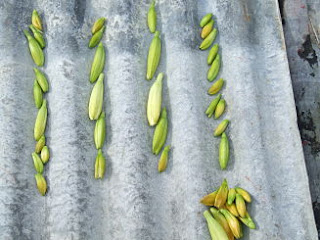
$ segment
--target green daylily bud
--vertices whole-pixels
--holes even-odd
[[[161,155],[158,165],[158,172],[162,172],[166,170],[167,166],[168,159],[168,155],[170,150],[170,145],[169,145],[165,147]]]
[[[147,116],[150,127],[156,125],[159,119],[161,111],[162,97],[162,87],[163,73],[159,73],[159,74],[156,80],[150,89],[149,94],[147,106]]]
[[[44,146],[41,151],[41,159],[44,164],[48,162],[50,155],[49,148],[46,146]]]
[[[100,116],[96,122],[94,133],[94,138],[96,149],[101,149],[103,145],[105,139],[106,131],[105,113],[103,111]]]
[[[98,153],[96,158],[95,167],[95,178],[98,179],[102,179],[104,177],[106,161],[102,153],[102,150],[100,149],[99,148]]]
[[[104,68],[105,62],[105,50],[103,45],[100,41],[100,43],[97,48],[95,54],[91,69],[90,76],[90,82],[92,83],[96,81],[102,72]]]
[[[104,79],[104,75],[105,74],[101,73],[95,85],[92,90],[89,102],[89,116],[90,120],[97,120],[99,117],[102,111],[103,102],[104,92],[104,82],[103,84]]]
[[[37,142],[43,134],[44,134],[46,126],[47,116],[47,101],[44,99],[41,107],[38,112],[37,117],[35,122],[34,133],[34,137]]]
[[[161,45],[160,32],[158,31],[156,31],[153,38],[149,48],[147,64],[147,74],[146,76],[147,80],[151,80],[153,77],[156,71],[160,60],[161,50]]]
[[[162,111],[159,122],[158,123],[156,126],[154,133],[153,140],[152,152],[157,155],[161,150],[166,140],[167,134],[168,123],[167,116],[166,108],[163,108]]]

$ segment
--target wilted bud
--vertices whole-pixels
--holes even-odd
[[[225,207],[226,209],[236,217],[240,216],[239,215],[239,214],[236,207],[235,203],[233,203],[230,205],[226,204]]]
[[[105,74],[101,73],[98,80],[92,90],[89,102],[89,116],[90,120],[97,120],[99,117],[102,111],[103,102],[104,86],[103,79],[104,81],[104,75]]]
[[[103,145],[105,139],[106,131],[105,113],[103,112],[102,112],[99,118],[96,122],[94,133],[94,138],[96,149],[101,149]]]
[[[102,153],[102,150],[100,149],[99,148],[98,153],[96,158],[95,167],[95,178],[98,179],[100,178],[101,179],[104,177],[106,161]]]
[[[236,194],[235,205],[236,203],[237,210],[239,214],[241,217],[245,217],[246,212],[247,210],[246,211],[246,206],[245,202],[243,198],[240,194]]]
[[[41,107],[38,112],[35,123],[34,130],[34,137],[37,142],[43,134],[44,134],[46,126],[47,118],[47,101],[44,99]]]
[[[205,49],[209,48],[214,41],[217,35],[218,31],[215,27],[203,41],[199,47],[201,50],[205,50]]]
[[[46,146],[45,145],[41,151],[41,159],[44,164],[48,162],[50,155],[49,148]]]
[[[99,46],[97,47],[92,65],[90,75],[90,81],[91,83],[95,82],[98,78],[100,74],[103,71],[105,63],[105,50],[103,44],[100,42]]]
[[[215,136],[220,136],[225,130],[227,127],[229,123],[229,120],[225,119],[227,120],[224,120],[219,124],[214,132],[214,136],[217,137]]]
[[[150,127],[156,125],[159,119],[161,111],[162,97],[162,85],[163,73],[159,73],[157,78],[156,80],[150,89],[147,106],[147,116]]]
[[[38,30],[42,30],[42,22],[40,17],[36,10],[33,10],[32,15],[31,21],[33,26],[37,28]]]
[[[41,152],[41,151],[45,145],[46,144],[46,140],[44,135],[43,134],[37,142],[35,147],[35,151],[37,154]]]
[[[219,189],[218,190],[217,195],[215,199],[215,203],[214,206],[218,208],[218,209],[225,205],[227,199],[228,193],[228,184],[226,179],[225,178],[221,185]]]
[[[106,18],[102,17],[97,20],[96,21],[93,26],[92,29],[92,33],[93,35],[103,27],[105,22]]]
[[[213,28],[214,24],[214,20],[212,18],[203,28],[201,32],[201,38],[203,39],[207,37],[209,35]]]
[[[227,221],[232,232],[234,236],[238,239],[242,237],[242,229],[240,224],[236,217],[231,214],[228,210],[224,209],[220,209],[220,212],[223,214]]]
[[[158,124],[157,124],[154,132],[153,141],[152,152],[157,155],[161,150],[166,140],[167,134],[168,123],[167,116],[166,108],[163,108]]]
[[[158,31],[156,31],[153,38],[149,48],[147,64],[147,74],[146,76],[147,80],[151,80],[153,77],[156,71],[160,60],[161,50],[161,45],[160,32]]]
[[[243,188],[237,187],[235,189],[237,193],[241,195],[244,199],[245,201],[250,203],[251,201],[251,197],[249,193],[245,190]]]
[[[31,154],[33,155],[32,156],[34,164],[35,169],[37,172],[38,173],[42,173],[43,171],[43,164],[39,156],[35,152]]]
[[[213,95],[218,93],[222,88],[224,84],[224,80],[221,78],[214,83],[213,84],[209,89],[208,92],[208,94]]]
[[[163,151],[160,158],[158,165],[158,171],[161,172],[165,171],[166,167],[167,169],[168,156],[170,149],[170,145],[168,146],[166,146]]]
[[[35,176],[37,186],[39,193],[43,196],[45,195],[47,188],[47,184],[45,178],[41,175],[43,174],[37,173]]]
[[[215,117],[213,118],[217,119],[223,114],[225,110],[226,102],[224,99],[221,99],[218,104],[215,111]]]
[[[214,206],[215,199],[218,191],[215,191],[203,197],[200,201],[200,203],[201,203],[207,206]]]

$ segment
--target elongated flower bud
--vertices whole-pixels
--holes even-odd
[[[34,161],[34,166],[37,172],[38,173],[42,173],[43,171],[43,164],[39,156],[34,152],[33,154],[32,152],[33,163]]]
[[[159,73],[159,74],[156,80],[150,89],[149,94],[148,102],[147,107],[147,116],[150,127],[156,125],[159,119],[161,111],[162,95],[162,87],[163,73]]]
[[[220,213],[216,208],[212,207],[211,206],[210,211],[213,216],[219,223],[224,229],[228,236],[229,240],[233,240],[234,238],[234,236],[232,232],[226,219],[223,214]]]
[[[228,210],[224,209],[220,209],[220,212],[223,214],[227,221],[232,232],[234,236],[238,239],[242,237],[242,229],[240,224],[236,217],[231,214]]]
[[[229,239],[227,235],[227,234],[224,229],[219,223],[216,219],[215,220],[207,209],[203,214],[207,222],[208,227],[211,237],[212,240],[227,240]]]
[[[209,89],[208,92],[208,94],[212,95],[216,94],[220,91],[224,84],[224,80],[221,78],[214,83],[212,85]]]
[[[201,32],[201,38],[203,38],[203,39],[207,37],[209,35],[213,28],[214,24],[214,20],[212,18],[203,28]]]
[[[228,165],[229,157],[229,142],[226,134],[223,131],[219,148],[219,163],[222,170],[226,169],[227,165]]]
[[[42,22],[40,17],[37,11],[35,10],[33,10],[31,19],[32,25],[38,29],[38,30],[42,30]]]
[[[226,204],[225,207],[226,209],[236,217],[240,216],[239,215],[239,214],[236,207],[235,203],[233,203],[230,205]]]
[[[243,198],[240,194],[236,194],[235,205],[236,203],[237,210],[240,216],[241,217],[245,217],[246,212],[247,210],[246,211],[246,206],[245,202]]]
[[[101,113],[103,104],[104,84],[103,82],[104,78],[104,75],[105,74],[101,73],[98,80],[92,90],[89,102],[89,116],[90,120],[97,120],[99,117]]]
[[[169,152],[171,147],[169,146],[171,145],[169,145],[165,147],[163,151],[159,160],[158,167],[158,172],[162,172],[166,170],[167,166]]]
[[[256,227],[256,226],[254,222],[250,216],[248,212],[246,212],[246,216],[245,218],[239,217],[239,220],[247,226],[252,229],[255,229]]]
[[[205,50],[205,49],[209,48],[214,41],[216,37],[218,32],[216,28],[215,27],[203,41],[199,47],[201,50]]]
[[[37,142],[43,134],[44,134],[46,126],[47,116],[47,101],[45,100],[44,99],[41,107],[38,112],[35,123],[34,130],[34,137]]]
[[[35,151],[37,154],[41,152],[41,151],[45,145],[46,144],[46,140],[44,135],[43,134],[37,142],[35,147]]]
[[[28,41],[29,50],[32,58],[34,62],[37,66],[43,66],[44,62],[44,55],[41,47],[35,38],[31,36],[31,34],[26,30],[24,30],[24,33]]]
[[[219,49],[219,45],[217,43],[213,45],[209,52],[207,59],[207,64],[210,65],[212,64],[218,53]]]
[[[215,199],[214,206],[218,208],[218,209],[225,205],[227,199],[228,193],[228,184],[226,179],[224,179],[224,180],[219,188]]]
[[[104,177],[106,161],[102,153],[102,150],[100,149],[99,148],[98,153],[96,158],[95,167],[95,178],[98,179],[102,179]]]
[[[100,74],[103,71],[105,63],[105,50],[103,44],[100,42],[99,46],[97,47],[92,65],[90,75],[90,81],[91,83],[95,82],[98,78]]]
[[[149,48],[147,64],[147,74],[146,76],[147,80],[151,80],[153,77],[156,71],[160,60],[161,50],[161,42],[160,35],[159,31],[156,31],[153,38]]]
[[[36,68],[34,68],[34,72],[36,77],[36,79],[41,88],[43,92],[47,92],[49,88],[49,85],[46,77],[43,72]]]
[[[214,206],[215,199],[218,191],[215,191],[203,197],[200,201],[200,203],[201,203],[207,206]]]
[[[98,44],[102,38],[105,28],[105,26],[103,26],[100,30],[95,33],[90,40],[89,44],[89,48],[93,48],[98,45]]]
[[[50,155],[49,148],[46,146],[44,146],[41,151],[41,159],[44,164],[47,163],[50,157]]]
[[[148,26],[151,33],[154,33],[156,31],[157,21],[157,16],[155,8],[155,1],[152,1],[152,2],[149,9],[148,14]]]
[[[208,71],[207,76],[208,81],[212,82],[217,76],[219,72],[221,63],[220,55],[218,54],[217,54],[213,61],[213,62]]]
[[[216,137],[219,136],[224,132],[227,127],[229,123],[229,120],[227,119],[225,120],[223,120],[218,126],[214,132],[214,136]]]
[[[94,138],[96,149],[101,149],[103,145],[105,139],[106,129],[105,114],[103,111],[100,116],[96,122],[94,133]]]
[[[35,178],[38,190],[41,195],[44,196],[47,190],[47,184],[45,178],[41,175],[43,174],[37,173],[35,176]]]
[[[200,27],[204,27],[211,19],[213,15],[212,13],[210,13],[206,14],[201,20],[200,23]]]
[[[167,135],[167,131],[168,125],[166,108],[163,108],[162,111],[159,122],[158,123],[156,126],[154,133],[153,141],[152,152],[157,155],[161,150],[166,140]]]
[[[251,201],[251,197],[249,193],[245,190],[243,188],[237,187],[235,189],[237,193],[241,195],[244,199],[245,201],[250,203]]]
[[[220,93],[213,101],[212,99],[212,101],[208,107],[206,111],[206,115],[210,118],[213,114],[219,101],[220,101],[221,95]]]
[[[92,33],[93,35],[101,29],[104,25],[106,18],[102,17],[97,20],[96,21],[93,25],[92,29]]]
[[[33,88],[33,92],[34,100],[35,104],[38,109],[41,107],[43,100],[43,94],[40,86],[37,81],[36,79],[34,82]]]
[[[217,105],[215,112],[215,117],[213,118],[217,119],[224,113],[225,109],[226,103],[224,99],[221,99]]]
[[[37,41],[41,47],[42,48],[44,48],[46,44],[45,45],[45,41],[41,32],[39,31],[41,30],[39,30],[32,25],[29,25],[30,30],[33,32],[34,37]]]
[[[229,189],[227,201],[227,204],[230,205],[234,202],[236,196],[236,192],[234,188],[230,188],[232,189]]]

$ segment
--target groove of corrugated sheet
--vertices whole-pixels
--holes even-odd
[[[152,128],[148,127],[146,116],[146,101],[149,88],[152,83],[145,80],[146,59],[148,46],[152,38],[146,26],[146,13],[150,2],[106,0],[95,1],[65,0],[38,1],[26,0],[5,0],[0,3],[0,114],[0,239],[164,239],[209,239],[208,231],[202,213],[205,207],[199,204],[199,198],[217,187],[225,177],[231,186],[239,185],[252,193],[254,200],[249,209],[257,223],[258,230],[244,230],[245,239],[316,239],[316,232],[310,198],[309,187],[297,123],[295,107],[278,5],[276,0],[216,1],[202,1],[183,0],[159,1],[157,5],[163,48],[159,70],[165,72],[164,103],[168,108],[169,124],[170,131],[168,141],[172,146],[168,169],[164,174],[157,174],[157,157],[151,154]],[[30,22],[30,15],[33,8],[38,9],[44,19],[47,42],[45,71],[50,80],[50,91],[47,95],[49,110],[47,137],[52,156],[44,171],[50,187],[47,196],[42,198],[36,191],[33,164],[30,155],[34,148],[33,127],[36,114],[32,96],[33,76],[33,66],[22,31]],[[211,11],[216,15],[223,63],[221,73],[227,82],[223,93],[229,107],[224,117],[232,120],[228,131],[231,142],[231,160],[227,171],[221,171],[217,162],[219,139],[213,138],[212,131],[219,122],[207,118],[204,111],[212,98],[205,93],[210,84],[206,79],[206,53],[197,49],[200,42],[198,22],[202,15]],[[94,123],[88,120],[87,105],[92,86],[88,80],[90,65],[95,51],[87,48],[92,23],[100,16],[107,17],[107,28],[103,41],[107,49],[105,92],[105,108],[107,115],[107,143],[104,149],[107,160],[106,180],[94,181],[93,172],[96,152],[93,141]]]

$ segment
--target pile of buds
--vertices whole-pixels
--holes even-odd
[[[204,212],[204,216],[207,221],[208,226],[210,234],[212,239],[227,240],[231,240],[235,238],[238,239],[243,236],[242,227],[240,221],[248,227],[252,229],[256,228],[255,224],[247,210],[246,203],[251,203],[251,197],[249,193],[245,190],[239,187],[231,188],[229,190],[228,184],[225,178],[219,189],[203,197],[200,201],[203,204],[210,207],[210,209]]]

